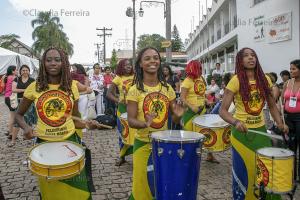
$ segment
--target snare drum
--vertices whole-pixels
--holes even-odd
[[[263,183],[266,192],[274,193],[279,194],[287,193],[292,191],[293,187],[294,153],[291,151],[286,149],[270,147],[262,148],[256,151],[256,187]]]
[[[85,165],[85,151],[81,145],[73,142],[67,141],[61,142],[45,142],[37,145],[32,148],[29,153],[29,163],[28,161],[29,168],[34,174],[38,176],[47,178],[49,180],[61,180],[73,177],[81,172]]]
[[[196,117],[193,121],[193,131],[198,132],[202,134],[206,137],[206,141],[205,139],[204,144],[205,149],[206,149],[211,152],[217,152],[224,151],[230,148],[231,146],[230,138],[231,132],[230,125],[222,119],[219,115],[213,114],[205,114],[207,115],[203,115]]]
[[[155,195],[157,200],[182,200],[187,199],[192,200],[196,200],[200,167],[202,144],[204,139],[204,135],[193,132],[177,130],[169,130],[156,132],[151,134],[152,142],[152,150],[155,179]]]
[[[122,113],[120,117],[122,134],[122,139],[123,143],[127,144],[128,145],[133,145],[134,143],[134,138],[136,130],[137,129],[130,128],[128,124],[127,115],[127,113]]]

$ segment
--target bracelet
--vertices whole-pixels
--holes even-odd
[[[236,126],[239,122],[240,122],[237,118],[232,124],[235,128]]]
[[[200,106],[198,108],[197,114],[199,114],[200,115],[203,110],[204,107]]]

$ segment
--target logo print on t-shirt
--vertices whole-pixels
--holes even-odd
[[[132,79],[128,79],[124,81],[123,80],[122,88],[125,94],[127,94],[127,93],[132,85],[133,80]]]
[[[69,96],[62,92],[57,90],[51,90],[46,92],[39,97],[36,105],[37,107],[37,112],[41,120],[46,124],[50,126],[55,127],[59,126],[65,123],[66,119],[67,114],[68,116],[71,111],[72,107],[72,103]]]
[[[196,80],[194,84],[194,92],[198,95],[202,95],[200,96],[204,95],[205,91],[205,85],[203,81],[201,80]]]
[[[253,115],[259,115],[261,112],[263,108],[265,100],[264,99],[259,93],[257,89],[256,84],[251,84],[250,89],[250,97],[248,102],[245,102],[243,101],[244,106],[247,113]]]
[[[154,92],[149,94],[145,97],[143,104],[144,116],[146,119],[146,115],[151,114],[151,113],[156,115],[156,116],[153,120],[151,127],[154,128],[158,129],[163,127],[168,117],[168,113],[169,103],[168,97],[158,92]]]

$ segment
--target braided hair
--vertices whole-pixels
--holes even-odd
[[[202,74],[202,66],[200,62],[196,60],[193,60],[189,62],[186,67],[186,76],[194,80],[195,79],[199,78]]]
[[[127,61],[131,62],[130,61],[129,59],[123,59],[119,61],[116,71],[116,75],[121,76],[125,75],[126,74],[125,67]],[[133,73],[133,69],[132,67],[130,74],[131,76]]]
[[[262,69],[258,59],[257,55],[253,49],[249,48],[243,48],[237,53],[236,60],[236,65],[235,72],[237,75],[240,84],[240,88],[239,91],[243,101],[248,102],[250,98],[250,89],[249,80],[246,74],[246,69],[245,71],[243,63],[244,51],[247,49],[251,50],[254,54],[254,56],[256,59],[255,73],[254,78],[255,76],[257,90],[259,91],[260,95],[262,95],[265,100],[269,99],[267,97],[271,95],[271,90],[270,90],[268,82]]]
[[[136,84],[137,89],[142,91],[145,92],[144,87],[143,81],[144,77],[142,76],[144,76],[142,67],[140,65],[142,58],[143,54],[148,50],[151,49],[157,52],[157,53],[159,57],[160,63],[157,74],[157,77],[162,86],[166,87],[168,91],[169,88],[165,79],[163,73],[161,65],[161,57],[157,49],[153,47],[147,47],[143,49],[138,53],[137,59],[135,63],[135,74],[133,83]]]
[[[70,73],[70,66],[67,54],[61,49],[54,47],[49,47],[43,54],[39,70],[39,72],[38,76],[36,80],[36,91],[38,92],[45,91],[49,89],[48,80],[48,75],[46,71],[46,65],[45,67],[46,58],[46,54],[51,50],[56,50],[60,54],[62,67],[61,68],[61,76],[59,88],[70,95],[72,95],[72,88],[71,90],[72,81]]]

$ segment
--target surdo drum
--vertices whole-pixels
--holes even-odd
[[[219,115],[213,114],[205,114],[207,115],[202,115],[197,117],[193,119],[193,131],[203,134],[206,138],[203,145],[205,149],[206,149],[211,152],[219,152],[224,151],[230,148],[231,147],[230,136],[231,134],[230,125],[222,119]]]
[[[200,167],[202,144],[205,137],[201,134],[189,131],[175,130],[163,131],[155,132],[151,134],[152,144],[152,152],[154,168],[154,173],[155,195],[157,200],[187,200],[185,199],[196,200]]]
[[[67,141],[63,141],[61,142],[45,142],[37,145],[32,148],[29,153],[29,158],[28,165],[31,172],[40,177],[44,177],[49,180],[61,180],[73,177],[81,172],[85,165],[85,151],[81,145],[73,142]]]

